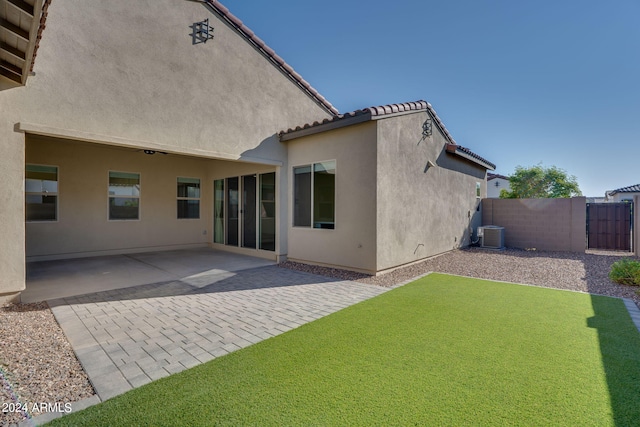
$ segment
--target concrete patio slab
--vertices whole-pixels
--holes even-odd
[[[41,301],[147,284],[180,281],[192,286],[200,287],[225,279],[236,271],[268,265],[275,265],[274,261],[216,250],[209,248],[190,249],[75,259],[31,262],[27,263],[27,286],[20,299],[24,303]]]

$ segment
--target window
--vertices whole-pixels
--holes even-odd
[[[54,166],[26,165],[25,170],[25,208],[27,221],[57,221],[58,180],[58,168]]]
[[[200,195],[200,180],[195,178],[189,178],[177,177],[177,218],[182,219],[199,219]]]
[[[480,182],[476,182],[476,198],[481,198],[481,184]]]
[[[109,220],[135,220],[139,219],[140,179],[140,174],[136,173],[118,172],[109,171]]]
[[[335,170],[336,166],[335,161],[327,161],[299,167],[294,167],[294,226],[313,226],[313,228],[335,229]]]

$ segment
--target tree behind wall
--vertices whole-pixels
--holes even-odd
[[[509,179],[511,191],[503,189],[500,194],[500,198],[566,198],[582,195],[577,182],[577,178],[573,175],[569,176],[567,172],[554,166],[549,167],[537,166],[526,168],[518,165]]]

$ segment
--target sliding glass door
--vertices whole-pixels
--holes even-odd
[[[233,246],[238,246],[239,236],[239,178],[234,177],[232,178],[227,178],[226,207],[227,205],[226,218],[226,239],[225,244]]]
[[[242,178],[242,212],[242,247],[256,248],[256,242],[257,238],[256,233],[256,174],[244,176]]]
[[[275,172],[270,173],[245,175],[241,177],[231,177],[214,181],[214,231],[213,242],[233,246],[274,251],[276,238],[275,225],[276,211],[275,188]]]
[[[259,190],[260,198],[260,220],[259,225],[260,245],[260,249],[274,251],[275,249],[275,208],[276,204],[275,199],[275,173],[260,174]]]

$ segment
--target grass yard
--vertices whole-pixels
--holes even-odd
[[[289,332],[183,372],[149,384],[81,412],[54,421],[54,425],[278,425],[568,425],[638,425],[640,418],[640,338],[621,300],[557,290],[516,285],[438,274],[434,274]]]

